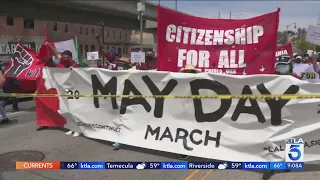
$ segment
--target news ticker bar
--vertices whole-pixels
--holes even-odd
[[[127,169],[134,170],[132,169],[144,170],[142,169],[151,170],[178,170],[201,169],[223,169],[230,170],[234,169],[243,170],[304,170],[304,162],[16,162],[16,169],[21,170],[96,170]]]

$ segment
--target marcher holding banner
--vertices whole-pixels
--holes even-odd
[[[101,42],[100,41],[98,33],[96,36],[96,39],[100,49],[103,53],[106,58],[106,60],[105,64],[101,65],[104,67],[111,70],[115,70],[117,61],[118,59],[118,55],[116,51],[116,48],[112,47],[108,49],[107,50]]]
[[[59,62],[56,67],[59,68],[67,68],[74,67],[72,68],[80,67],[79,65],[74,62],[72,58],[72,54],[71,51],[67,50],[61,53],[59,52],[48,43],[45,44],[49,47],[49,48],[54,56],[59,60]],[[66,135],[70,135],[74,132],[73,137],[78,137],[81,133],[79,129],[79,132],[77,132],[74,130],[78,128],[74,128],[73,125],[75,124],[71,123],[68,123],[64,126],[69,129],[71,130],[67,132]],[[67,127],[70,126],[69,128]]]
[[[186,64],[188,65],[184,65],[186,66],[182,68],[180,70],[181,73],[199,73],[199,71],[195,69],[194,65],[190,64]],[[180,159],[188,159],[189,157],[190,156],[186,155],[181,154],[180,157]],[[187,142],[184,142],[185,146],[187,146],[186,143]]]
[[[209,19],[196,17],[184,14],[158,6],[158,17],[157,34],[158,46],[158,70],[163,71],[177,72],[182,67],[186,64],[192,64],[202,72],[234,74],[240,75],[244,74],[273,74],[274,70],[275,56],[280,9],[274,12],[249,19],[241,20],[217,19]]]
[[[285,54],[286,55],[282,55],[278,56],[277,65],[276,63],[275,73],[279,75],[291,75],[296,78],[299,79],[301,79],[302,78],[294,73],[293,72],[293,63],[294,63],[291,58],[291,57]]]
[[[119,59],[116,65],[116,66],[115,70],[128,70],[134,66],[131,63],[129,58],[123,57]],[[116,150],[120,148],[121,144],[117,142],[115,142],[114,141],[113,146]]]
[[[45,43],[49,48],[51,52],[59,61],[56,67],[59,68],[63,68],[76,67],[80,67],[77,63],[73,61],[72,56],[72,55],[71,51],[67,50],[65,50],[65,51],[61,53],[59,52],[54,48],[49,44],[51,43]]]
[[[157,70],[157,57],[155,57],[154,51],[150,49],[146,52],[146,56],[145,58],[146,62],[141,64],[139,64],[137,65],[137,69],[142,70]]]

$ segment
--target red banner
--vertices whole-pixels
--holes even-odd
[[[158,70],[176,72],[186,64],[191,64],[195,65],[197,69],[203,72],[214,73],[241,74],[270,74],[274,73],[275,56],[280,9],[274,12],[249,19],[242,20],[214,19],[201,18],[183,14],[158,6],[158,23],[157,27],[158,53]]]
[[[281,46],[278,46],[276,50],[276,57],[281,55],[286,54],[292,57],[293,57],[293,51],[291,43],[287,44]]]

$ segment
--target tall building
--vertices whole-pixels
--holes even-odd
[[[91,25],[70,23],[66,22],[48,21],[39,20],[22,18],[18,17],[0,16],[0,60],[4,61],[8,61],[13,52],[18,41],[32,49],[38,51],[45,38],[45,32],[44,27],[47,26],[47,29],[50,40],[54,42],[67,40],[77,37],[82,57],[86,57],[86,52],[98,51],[98,45],[95,36],[97,34],[102,34],[102,27],[98,25]],[[130,56],[131,48],[135,48],[139,42],[135,42],[135,36],[133,36],[133,40],[132,42],[131,30],[118,29],[105,26],[104,29],[104,39],[106,48],[115,47],[121,56]],[[151,44],[150,48],[153,48]]]

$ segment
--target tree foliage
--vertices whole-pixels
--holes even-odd
[[[309,44],[306,40],[306,35],[302,35],[304,36],[300,36],[297,40],[297,49],[303,52],[307,51],[308,50],[312,50],[314,49],[314,45],[310,43]]]
[[[314,45],[310,43],[309,44],[306,40],[307,29],[305,28],[299,28],[301,27],[297,28],[297,32],[289,31],[278,32],[278,44],[286,44],[287,42],[287,38],[291,35],[297,34],[297,38],[293,41],[295,41],[296,47],[299,52],[303,52],[303,53],[307,51],[308,50],[312,50],[314,49]],[[320,46],[316,46],[316,51],[319,52],[320,52]]]

